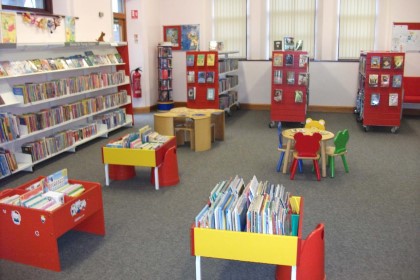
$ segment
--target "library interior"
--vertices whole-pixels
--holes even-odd
[[[260,0],[158,0],[154,1],[124,0],[69,1],[49,0],[26,1],[0,0],[0,279],[93,279],[296,279],[300,280],[351,279],[419,280],[420,177],[416,163],[420,156],[420,2],[416,0]]]

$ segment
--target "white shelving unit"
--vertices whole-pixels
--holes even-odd
[[[235,106],[240,110],[240,105],[238,99],[238,92],[239,84],[238,77],[239,63],[238,59],[230,57],[230,55],[238,53],[237,51],[228,51],[224,52],[220,51],[222,52],[218,52],[219,68],[219,80],[228,77],[236,77],[237,81],[236,81],[235,85],[223,89],[219,87],[219,98],[220,108],[226,111],[228,115],[231,115],[231,108]]]
[[[107,137],[109,132],[125,126],[133,126],[132,105],[129,77],[129,66],[125,63],[110,63],[85,67],[81,67],[62,70],[45,71],[26,74],[0,77],[0,95],[3,102],[0,106],[0,115],[11,114],[20,116],[26,114],[42,112],[53,108],[67,105],[90,99],[91,103],[102,96],[112,102],[104,102],[104,107],[99,109],[95,108],[69,120],[59,121],[53,125],[28,133],[24,125],[19,125],[19,137],[8,141],[0,142],[0,149],[8,150],[15,155],[18,167],[5,177],[0,172],[0,179],[4,178],[21,171],[32,171],[33,166],[64,152],[76,152],[76,147],[99,137]],[[91,42],[68,44],[64,43],[42,44],[0,44],[0,61],[18,61],[64,57],[79,55],[85,55],[85,51],[91,51],[96,55],[119,54],[124,61],[128,61],[128,49],[127,44],[115,44]],[[101,82],[103,86],[92,89],[67,94],[54,98],[45,99],[25,104],[22,96],[18,96],[13,93],[13,86],[31,83],[38,84],[55,80],[89,75],[95,73],[111,74],[123,70],[125,77],[116,83]],[[63,131],[79,128],[96,122],[96,134],[88,135],[57,152],[49,154],[34,162],[30,154],[22,152],[22,145],[50,136]],[[126,114],[118,113],[123,121],[107,125],[94,118],[100,115],[110,113],[124,108]],[[118,93],[126,90],[127,96]],[[117,95],[112,98],[113,93]]]

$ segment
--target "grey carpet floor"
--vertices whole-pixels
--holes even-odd
[[[419,209],[420,187],[420,173],[418,165],[420,157],[420,119],[416,117],[404,117],[399,132],[393,135],[387,127],[373,127],[367,134],[352,114],[324,113],[308,113],[314,119],[323,118],[327,124],[327,129],[333,132],[347,128],[350,133],[348,161],[351,173],[345,174],[341,161],[337,161],[336,177],[317,181],[309,163],[304,164],[304,174],[297,173],[294,181],[289,180],[289,174],[276,173],[275,168],[278,159],[277,146],[277,129],[269,129],[270,115],[269,111],[251,111],[241,110],[233,113],[232,117],[226,118],[225,141],[213,143],[211,150],[197,153],[191,151],[188,146],[178,147],[177,153],[180,183],[175,186],[162,188],[156,192],[150,181],[150,168],[136,167],[136,178],[123,181],[114,181],[106,188],[100,148],[110,139],[99,139],[78,148],[76,153],[66,153],[37,166],[32,173],[20,173],[0,181],[0,191],[6,188],[13,188],[38,176],[50,174],[63,168],[68,168],[70,178],[102,183],[106,229],[105,237],[70,231],[58,239],[62,272],[57,273],[0,259],[0,279],[58,279],[63,280],[78,279],[195,279],[195,258],[190,255],[190,241],[189,230],[195,216],[205,204],[211,190],[217,182],[239,174],[247,183],[255,174],[258,179],[283,184],[288,191],[305,198],[305,210],[303,234],[304,238],[321,222],[325,224],[325,267],[327,278],[343,280],[366,279],[390,280],[399,279],[411,280],[420,279],[420,213]],[[275,266],[271,265],[205,258],[201,259],[203,279],[274,279]],[[119,130],[108,137],[116,138],[147,124],[153,125],[153,114],[136,115],[135,127]],[[290,128],[299,124],[284,124]]]

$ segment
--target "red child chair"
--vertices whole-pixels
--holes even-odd
[[[319,182],[321,177],[320,172],[318,161],[320,157],[319,152],[320,146],[320,142],[322,138],[320,133],[316,132],[311,135],[305,135],[301,132],[299,132],[294,135],[295,143],[295,150],[293,153],[294,158],[292,163],[291,170],[290,179],[293,180],[295,175],[297,165],[299,160],[304,160],[309,159],[313,160],[313,163],[317,178]]]

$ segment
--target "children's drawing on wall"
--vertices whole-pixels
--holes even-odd
[[[66,42],[75,42],[75,17],[71,17],[67,16],[65,18],[65,34]]]
[[[0,42],[3,43],[16,43],[16,14],[14,13],[1,12],[0,15],[0,25],[1,23],[0,30]]]

